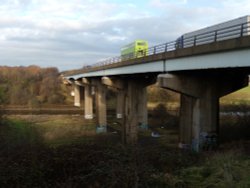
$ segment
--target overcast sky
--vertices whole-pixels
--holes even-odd
[[[60,71],[65,70],[81,68],[85,65],[92,64],[109,57],[118,56],[121,47],[126,44],[136,39],[143,39],[148,40],[150,46],[174,40],[184,33],[224,21],[250,14],[250,0],[0,0],[0,65],[15,66],[22,66],[37,65],[43,67],[58,67]]]

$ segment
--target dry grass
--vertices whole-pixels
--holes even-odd
[[[83,142],[84,140],[88,141],[88,138],[91,136],[96,135],[95,130],[94,121],[88,120],[84,120],[83,116],[77,115],[52,115],[54,116],[48,115],[18,115],[16,116],[8,116],[8,119],[13,120],[20,120],[31,123],[33,127],[35,127],[41,135],[45,143],[49,144],[54,146],[68,143],[69,144],[75,143],[78,142]]]
[[[220,103],[223,105],[227,105],[234,104],[232,105],[246,104],[250,104],[250,86],[246,87],[242,89],[228,95],[223,97],[220,99]]]
[[[95,121],[85,121],[82,116],[69,116],[65,115],[49,116],[40,115],[32,116],[8,116],[12,122],[0,127],[0,185],[4,187],[97,187],[119,187],[123,188],[132,187],[164,187],[183,188],[204,187],[208,188],[213,187],[231,187],[248,188],[250,185],[249,172],[250,174],[250,166],[249,139],[225,143],[216,151],[211,151],[200,154],[180,150],[176,148],[178,139],[178,117],[170,114],[163,110],[163,106],[157,106],[156,111],[149,116],[150,130],[139,131],[139,143],[134,147],[127,147],[121,144],[119,134],[109,134],[95,135]],[[233,121],[225,121],[225,125],[231,123],[235,126],[246,123],[249,126],[248,119],[233,119]],[[109,124],[112,125],[112,131],[116,130],[121,131],[121,125],[114,120],[116,119],[109,118]],[[161,137],[157,138],[151,137],[151,130],[160,132]],[[228,134],[224,129],[224,134]]]

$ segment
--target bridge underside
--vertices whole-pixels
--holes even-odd
[[[84,96],[85,106],[85,118],[89,119],[93,118],[93,102],[92,91],[94,86],[95,90],[97,127],[97,132],[105,132],[107,124],[106,97],[107,88],[112,88],[117,94],[117,118],[122,119],[123,129],[123,139],[124,143],[132,144],[137,142],[137,134],[139,126],[147,126],[147,98],[146,87],[157,82],[157,86],[172,90],[181,94],[180,119],[180,145],[192,145],[193,149],[198,150],[202,147],[201,134],[219,134],[218,122],[219,108],[219,98],[223,96],[247,86],[249,80],[250,68],[227,68],[225,69],[197,70],[198,71],[178,71],[162,74],[152,74],[148,75],[144,74],[116,76],[110,77],[84,78],[77,81],[76,88],[81,92],[80,86],[84,87],[84,93],[74,96]],[[76,100],[75,104],[79,105],[81,103]]]
[[[117,91],[117,117],[123,119],[124,133],[123,140],[127,143],[135,143],[137,139],[137,128],[139,124],[147,124],[146,98],[145,87],[153,83],[157,80],[159,86],[165,88],[181,93],[180,126],[180,142],[183,144],[193,144],[196,150],[199,150],[201,143],[200,137],[202,133],[208,134],[213,133],[218,134],[218,124],[219,98],[244,87],[248,85],[248,76],[250,72],[250,36],[212,43],[163,53],[131,60],[127,62],[123,62],[95,67],[85,70],[79,74],[66,76],[67,79],[76,81],[75,92],[75,105],[79,106],[82,91],[79,86],[85,87],[85,118],[93,118],[93,100],[90,94],[94,86],[96,95],[96,114],[98,125],[101,131],[106,131],[106,95],[107,87],[111,87]]]

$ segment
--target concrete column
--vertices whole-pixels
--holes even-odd
[[[81,93],[80,86],[75,84],[74,85],[74,106],[80,107],[81,103]]]
[[[180,123],[180,141],[179,146],[184,147],[189,144],[194,150],[199,151],[201,143],[200,138],[203,133],[206,134],[217,133],[218,127],[218,100],[219,102],[218,85],[215,79],[205,76],[196,78],[193,76],[189,76],[191,77],[180,75],[172,77],[168,75],[163,79],[159,79],[160,82],[159,85],[176,91],[181,93]]]
[[[119,119],[123,118],[124,104],[124,95],[125,95],[123,90],[118,90],[117,92],[117,96],[116,111],[116,115],[117,119]]]
[[[124,128],[123,139],[124,143],[129,144],[136,144],[138,139],[138,127],[144,125],[142,126],[147,126],[148,122],[146,121],[148,120],[147,115],[147,97],[146,88],[147,84],[146,84],[141,80],[127,80],[127,85],[124,89],[125,96],[124,115],[123,124]]]
[[[145,76],[146,77],[131,78],[127,77],[122,79],[120,78],[116,78],[102,77],[102,83],[108,86],[115,88],[118,92],[117,97],[117,117],[121,117],[120,114],[124,114],[122,117],[123,132],[122,137],[124,143],[129,144],[134,144],[137,142],[138,136],[137,134],[139,125],[144,126],[144,127],[148,125],[147,110],[147,96],[146,87],[151,84],[155,83],[156,80],[154,75],[153,77]]]
[[[201,97],[197,98],[183,94],[181,96],[180,120],[180,125],[179,146],[181,147],[185,147],[191,144],[194,150],[198,150],[199,145],[198,144],[200,141],[200,133],[217,133],[218,113],[218,98],[212,99],[213,94],[211,92],[211,95],[207,95],[210,92],[206,93],[205,91],[206,95]]]
[[[124,104],[124,83],[121,79],[117,78],[107,77],[102,77],[102,83],[107,86],[114,89],[116,91],[117,95],[116,113],[117,120],[123,118]]]
[[[191,145],[191,147],[193,150],[198,152],[200,149],[200,135],[202,126],[201,117],[201,112],[200,99],[195,98],[193,101],[193,105],[192,122],[191,126],[192,128],[192,140],[190,141]]]
[[[106,89],[105,85],[102,84],[101,81],[96,81],[96,108],[97,126],[97,132],[106,132],[107,130],[107,118],[106,101]]]
[[[192,139],[192,133],[193,109],[195,98],[182,94],[181,95],[180,114],[180,129],[179,142],[179,146],[181,147],[185,147],[185,145],[189,145]]]
[[[124,123],[123,121],[124,129],[123,138],[124,143],[129,144],[134,144],[137,142],[138,138],[137,132],[138,130],[138,113],[139,115],[138,108],[139,104],[138,100],[140,96],[139,95],[140,91],[139,93],[138,83],[137,85],[136,82],[130,81],[128,81],[127,86],[127,88],[125,88],[125,103],[124,108],[125,106],[124,113]]]
[[[93,103],[92,90],[91,86],[92,87],[91,85],[85,85],[84,88],[84,105],[85,119],[93,119]]]
[[[138,96],[139,94],[138,103],[139,103],[138,106],[138,114],[139,112],[138,117],[139,127],[143,129],[148,129],[148,118],[147,101],[147,91],[146,87],[140,87],[139,93]]]
[[[199,99],[200,101],[200,124],[202,125],[201,130],[201,132],[216,133],[217,133],[218,129],[219,108],[219,92],[218,94],[217,89],[219,86],[215,82],[211,82],[205,87],[203,92]]]

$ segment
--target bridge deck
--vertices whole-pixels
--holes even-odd
[[[155,54],[135,59],[132,59],[112,64],[109,64],[96,67],[91,67],[86,69],[82,69],[63,75],[68,78],[72,78],[77,79],[83,77],[91,77],[113,75],[127,74],[131,74],[151,72],[160,72],[184,70],[205,69],[214,68],[241,67],[250,66],[250,36],[245,36],[243,37],[237,38],[205,44],[202,45],[179,49],[172,51]],[[220,62],[218,65],[218,61]]]

